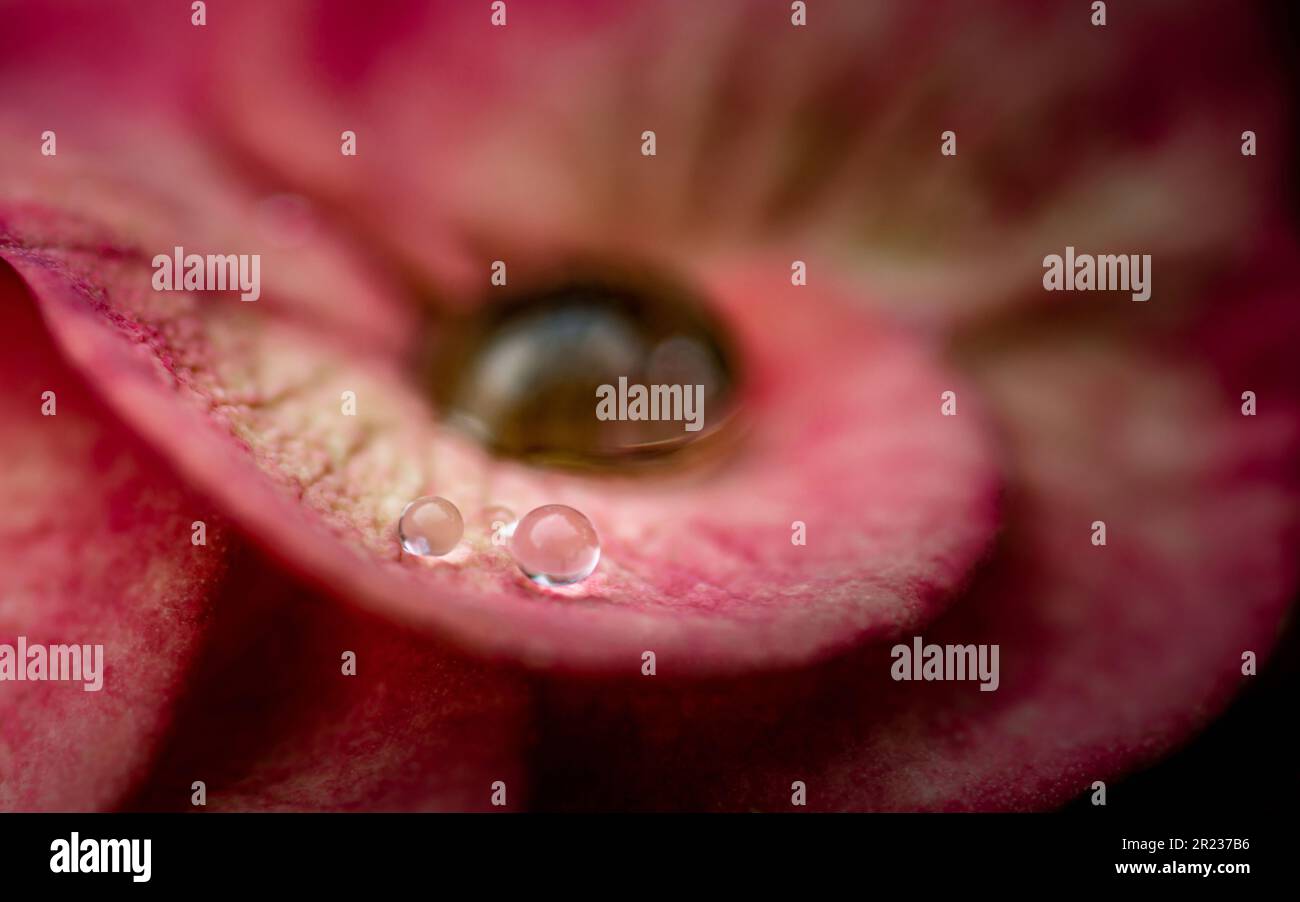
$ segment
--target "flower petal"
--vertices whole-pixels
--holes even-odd
[[[320,584],[408,623],[457,636],[482,650],[525,657],[536,664],[638,669],[643,650],[673,656],[702,671],[806,660],[928,620],[950,599],[984,549],[996,524],[997,469],[972,398],[961,417],[940,417],[940,394],[955,387],[922,339],[882,327],[828,286],[812,292],[790,285],[787,266],[715,260],[701,278],[731,322],[750,371],[745,402],[753,427],[722,470],[640,479],[591,480],[491,461],[481,449],[443,428],[411,367],[411,313],[322,229],[295,247],[281,248],[238,229],[255,216],[259,200],[179,145],[149,165],[147,149],[114,151],[115,173],[98,173],[90,157],[74,197],[47,175],[49,203],[0,206],[0,251],[30,283],[68,356],[87,372],[115,374],[101,386],[116,411],[167,454],[182,472],[218,499],[239,523]],[[503,503],[520,512],[550,501],[573,504],[591,517],[603,539],[601,571],[575,591],[541,594],[499,550],[469,545],[457,556],[434,562],[400,558],[395,532],[398,514],[409,499],[436,491],[473,516],[480,505]],[[192,251],[264,252],[264,299],[244,305],[233,294],[151,291],[149,258],[176,245]],[[66,212],[90,201],[107,223],[91,224]],[[790,541],[796,520],[813,532],[806,546]],[[357,397],[355,417],[344,411],[344,392]]]
[[[5,438],[5,467],[0,472],[0,641],[14,649],[21,635],[30,647],[60,645],[103,646],[102,689],[85,692],[83,681],[0,682],[0,810],[95,810],[114,806],[138,782],[170,722],[179,691],[210,614],[210,593],[223,571],[228,553],[227,528],[208,502],[186,489],[162,460],[105,410],[84,377],[64,362],[16,274],[0,262],[0,363],[5,389],[0,395],[0,416]],[[206,545],[193,545],[193,522],[205,521]]]
[[[527,805],[527,777],[522,756],[530,728],[530,695],[520,674],[465,662],[440,645],[315,595],[251,549],[242,549],[216,601],[212,633],[165,750],[142,790],[126,808],[191,810],[194,780],[203,781],[208,811],[451,811],[492,810],[493,783],[505,783],[506,811]]]
[[[1288,352],[1278,334],[1295,334],[1293,290],[1231,308],[1254,327],[1239,330],[1235,354],[1224,354],[1221,321],[1216,359],[1235,358],[1234,367],[1206,367],[1207,355],[1123,339],[1103,330],[1041,327],[970,353],[971,366],[998,411],[1016,464],[1004,543],[960,603],[918,634],[927,643],[1000,645],[1000,687],[983,693],[975,682],[894,682],[889,645],[870,647],[808,671],[701,685],[674,683],[672,671],[620,686],[558,680],[549,688],[537,792],[541,807],[789,809],[793,781],[806,781],[809,808],[839,810],[1046,809],[1167,752],[1211,719],[1243,683],[1243,652],[1266,658],[1299,578],[1294,550],[1300,530],[1300,490],[1294,469],[1300,396],[1294,374],[1274,367]],[[1241,416],[1239,390],[1250,385],[1265,399],[1256,417]],[[1090,542],[1095,519],[1109,526],[1106,546]]]
[[[1267,37],[1254,12],[1228,0],[1142,5],[1101,29],[1071,5],[1031,9],[1022,4],[820,2],[804,28],[791,27],[787,10],[663,1],[582,8],[553,3],[512,5],[508,28],[491,28],[486,11],[456,3],[437,9],[422,4],[388,28],[362,27],[360,15],[323,1],[237,8],[224,36],[228,66],[210,100],[219,131],[265,174],[346,211],[359,230],[452,293],[496,260],[547,239],[587,247],[648,247],[675,260],[783,239],[870,287],[860,295],[904,317],[948,323],[1044,304],[1041,259],[1070,245],[1090,253],[1147,252],[1160,262],[1163,299],[1250,251],[1260,223],[1273,223],[1278,150],[1247,158],[1239,152],[1242,128],[1255,130],[1263,147],[1281,148],[1286,125]],[[356,157],[340,157],[337,136],[346,127],[359,136]],[[643,130],[656,132],[657,156],[640,156]],[[957,156],[940,155],[941,135],[956,134]]]

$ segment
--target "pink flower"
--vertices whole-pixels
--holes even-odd
[[[199,27],[170,4],[24,6],[3,13],[0,201],[6,430],[0,636],[105,645],[105,687],[95,694],[43,682],[0,683],[0,805],[7,809],[188,808],[194,780],[205,782],[209,807],[240,809],[488,809],[495,781],[509,786],[508,807],[785,809],[798,779],[815,809],[1048,808],[1163,754],[1213,717],[1241,684],[1243,652],[1265,658],[1295,585],[1297,385],[1286,365],[1298,323],[1285,271],[1295,252],[1275,197],[1283,137],[1258,23],[1234,4],[1133,12],[1099,30],[1078,9],[817,3],[799,28],[782,5],[514,2],[501,28],[482,4],[221,3]],[[511,294],[538,297],[577,259],[661,303],[660,275],[697,293],[738,360],[735,416],[702,462],[683,454],[597,476],[499,458],[450,424],[428,381],[428,355],[466,347],[451,325],[491,300],[492,263],[507,262]],[[571,504],[594,521],[603,547],[596,575],[566,590],[539,590],[481,536],[446,561],[401,556],[395,526],[404,504],[424,493],[453,499],[470,520],[483,505]],[[1042,259],[1065,249],[1152,255],[1153,296],[1044,292]],[[152,258],[175,249],[261,256],[261,298],[152,288]],[[893,680],[891,648],[913,640],[1000,648],[999,685]],[[1239,152],[1246,128],[1259,134],[1259,157]],[[938,152],[949,129],[959,152]]]

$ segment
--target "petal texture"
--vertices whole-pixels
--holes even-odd
[[[64,362],[17,275],[0,263],[0,363],[4,387],[0,400],[5,452],[0,485],[0,642],[15,650],[20,636],[31,646],[102,646],[102,689],[85,692],[85,681],[0,681],[0,810],[96,810],[115,806],[142,777],[170,722],[190,663],[211,615],[210,596],[224,569],[229,547],[227,527],[210,504],[183,486],[166,463],[106,411],[85,377]],[[194,521],[205,521],[206,545],[193,545]]]

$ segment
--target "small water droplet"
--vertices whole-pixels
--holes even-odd
[[[479,519],[483,529],[493,545],[498,546],[506,545],[515,528],[517,518],[512,510],[502,505],[489,505],[482,510]]]
[[[600,558],[600,543],[594,527],[586,516],[572,507],[551,503],[532,510],[517,523],[509,540],[509,549],[515,561],[526,576],[541,585],[548,586],[568,585],[583,580],[593,572]]]
[[[444,498],[436,496],[425,496],[410,502],[404,509],[399,520],[398,531],[402,547],[406,552],[419,556],[442,556],[454,549],[463,536],[464,526],[462,515],[453,503]]]

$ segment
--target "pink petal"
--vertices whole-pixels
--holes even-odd
[[[31,645],[103,645],[102,690],[85,692],[83,681],[0,682],[0,810],[95,810],[114,806],[140,779],[168,724],[210,611],[209,595],[225,566],[228,548],[226,525],[210,504],[185,488],[165,462],[107,413],[82,374],[64,363],[15,273],[0,263],[0,366],[4,374],[0,405],[6,464],[0,471],[0,642],[14,648],[20,635]],[[192,523],[206,521],[206,546],[192,545]],[[54,392],[54,416],[42,416],[43,392]]]
[[[88,372],[115,374],[101,388],[116,412],[158,446],[188,479],[212,494],[239,524],[319,585],[409,624],[540,665],[638,669],[646,649],[698,670],[723,670],[802,661],[923,623],[947,603],[982,553],[995,525],[996,470],[973,396],[959,417],[940,417],[940,395],[960,388],[922,340],[874,321],[829,284],[814,293],[790,285],[786,260],[706,260],[701,282],[735,332],[751,374],[744,403],[752,428],[723,468],[654,478],[595,481],[491,462],[483,451],[439,426],[436,413],[405,360],[411,349],[413,311],[323,231],[293,247],[281,248],[248,231],[259,201],[193,152],[157,139],[168,155],[151,159],[148,144],[113,146],[111,173],[94,157],[57,159],[83,173],[76,186],[36,165],[10,175],[33,183],[50,204],[0,206],[0,252],[29,282],[69,359]],[[568,503],[590,516],[603,540],[598,574],[570,592],[541,594],[500,551],[481,547],[436,563],[399,558],[395,527],[401,508],[414,497],[434,492],[450,499],[470,517],[483,504],[502,503],[521,513],[543,503]],[[179,244],[197,252],[263,252],[264,298],[251,305],[226,295],[151,291],[149,259]],[[342,392],[357,393],[358,416],[341,415]],[[99,224],[62,212],[93,203]],[[790,542],[796,520],[811,531],[806,547]]]
[[[530,726],[529,694],[520,675],[465,662],[435,643],[321,598],[289,579],[253,551],[243,549],[216,601],[212,634],[164,752],[143,789],[126,807],[220,811],[421,811],[518,810],[526,806],[528,781],[522,756]],[[206,809],[192,808],[193,781],[205,783]],[[506,784],[505,806],[492,806],[493,783]],[[344,653],[353,654],[354,673],[345,675]]]
[[[488,808],[494,781],[506,782],[510,808],[524,805],[528,786],[521,763],[528,697],[517,676],[464,662],[440,646],[317,598],[235,541],[211,503],[183,488],[168,466],[118,421],[56,349],[22,282],[7,265],[0,265],[6,467],[0,478],[5,565],[0,570],[0,643],[104,645],[103,690],[85,693],[80,682],[0,682],[0,810],[88,810],[117,807],[189,808],[193,780],[205,782],[209,809],[346,810],[475,810]],[[343,676],[340,656],[346,649],[357,656],[357,676]],[[41,416],[43,391],[55,391],[56,416]],[[192,545],[194,520],[206,521],[206,546]],[[124,375],[106,367],[93,370],[102,385]]]
[[[413,5],[378,22],[341,4],[309,2],[236,7],[222,36],[226,63],[208,98],[219,130],[264,176],[343,210],[357,230],[453,295],[467,284],[477,289],[489,260],[515,258],[540,244],[619,253],[637,249],[689,265],[704,251],[782,241],[855,278],[863,296],[903,317],[950,323],[1051,302],[1041,288],[1043,255],[1074,245],[1094,251],[1137,246],[1161,261],[1166,298],[1174,281],[1193,285],[1222,262],[1245,255],[1277,209],[1271,185],[1283,157],[1285,118],[1268,38],[1256,12],[1230,0],[1136,6],[1102,29],[1071,4],[863,3],[819,2],[806,28],[791,28],[787,9],[754,10],[742,3],[523,4],[511,8],[508,28],[491,28],[487,11],[469,4]],[[1259,159],[1242,157],[1239,134],[1248,126],[1262,137]],[[940,134],[951,128],[958,136],[958,156],[940,157]],[[358,156],[339,156],[342,129],[358,134]],[[657,131],[658,156],[639,156],[644,129]]]
[[[789,301],[753,283],[730,282],[723,303],[746,306],[738,325],[754,372],[747,404],[755,419],[743,450],[720,472],[638,480],[594,482],[503,465],[489,468],[485,454],[436,428],[432,410],[389,359],[294,324],[286,315],[268,321],[247,315],[234,300],[150,294],[144,258],[127,252],[110,261],[57,246],[51,233],[28,245],[32,221],[9,213],[7,258],[26,276],[71,358],[90,371],[115,373],[103,388],[116,410],[162,448],[190,478],[223,501],[232,516],[309,576],[380,611],[499,652],[525,655],[535,662],[636,668],[646,648],[702,670],[800,660],[926,621],[950,597],[982,550],[994,524],[995,475],[972,398],[965,417],[940,417],[940,394],[954,385],[915,342],[834,305],[796,326],[782,327]],[[398,558],[394,523],[405,502],[433,489],[469,510],[493,500],[522,511],[547,502],[571,503],[592,518],[603,540],[601,571],[568,598],[542,596],[501,553],[479,552],[430,566]],[[366,416],[339,416],[339,390],[356,389]],[[791,544],[793,521],[804,521],[813,534],[806,547]],[[271,296],[260,310],[285,303]]]
[[[672,672],[615,686],[557,680],[546,695],[547,729],[537,773],[538,804],[550,807],[790,810],[792,781],[806,781],[809,808],[841,810],[1046,809],[1164,754],[1212,719],[1243,684],[1243,652],[1267,659],[1299,577],[1294,550],[1300,534],[1300,487],[1293,464],[1300,442],[1300,384],[1276,366],[1289,352],[1280,336],[1295,335],[1294,290],[1274,291],[1233,305],[1231,318],[1254,324],[1227,355],[1220,321],[1218,366],[1184,347],[1167,353],[1098,329],[1037,330],[972,351],[970,361],[1004,428],[1017,475],[1009,488],[1007,526],[998,552],[955,608],[917,633],[927,643],[1000,644],[1000,688],[982,693],[975,682],[893,682],[887,643],[799,673],[698,685],[674,684]],[[1240,415],[1239,390],[1253,386],[1265,400],[1255,418]],[[1106,547],[1091,545],[1091,523],[1099,518],[1109,525]]]

